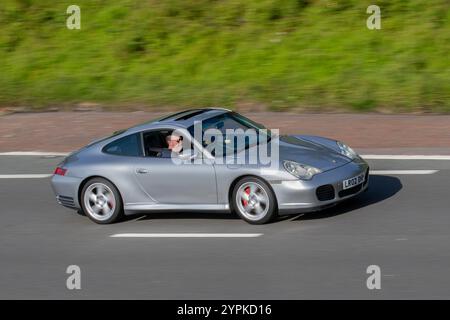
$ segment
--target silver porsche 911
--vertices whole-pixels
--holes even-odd
[[[267,223],[278,215],[317,211],[357,195],[367,189],[369,180],[369,166],[352,149],[341,142],[317,136],[297,135],[279,135],[276,130],[267,130],[261,125],[233,111],[216,108],[183,111],[116,132],[110,136],[93,142],[68,156],[57,167],[52,178],[52,185],[58,204],[82,211],[94,222],[104,224],[116,222],[125,215],[141,212],[169,211],[232,211],[248,222],[254,224]],[[257,136],[246,136],[240,144],[237,138],[252,130],[257,132]],[[255,150],[259,150],[255,162],[248,155]],[[223,139],[217,134],[224,134]]]

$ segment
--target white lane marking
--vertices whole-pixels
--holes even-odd
[[[0,179],[24,179],[43,178],[47,178],[52,176],[52,174],[0,174]]]
[[[369,172],[371,173],[369,174],[378,175],[420,175],[433,174],[439,171],[437,170],[373,170]]]
[[[381,160],[450,160],[450,155],[361,155],[362,158],[372,160],[380,159]]]
[[[376,175],[421,175],[434,174],[440,170],[372,170],[369,174]],[[0,174],[0,179],[30,179],[47,178],[52,176],[54,174]]]
[[[19,151],[15,152],[0,152],[0,155],[11,156],[65,156],[69,155],[69,153],[57,152],[41,152],[35,151],[37,152],[22,151]]]
[[[259,237],[264,234],[258,233],[123,233],[119,234],[114,234],[109,237],[122,238],[248,238]]]
[[[376,175],[421,175],[434,174],[440,170],[372,170],[369,174]],[[47,178],[52,176],[54,174],[0,174],[0,179],[28,179]]]
[[[383,160],[450,160],[450,155],[386,155],[370,154],[365,155],[361,155],[362,158],[372,160],[378,160],[376,159]],[[7,156],[66,156],[70,154],[65,152],[52,152],[30,151],[13,151],[9,152],[0,152],[0,156],[4,155]]]

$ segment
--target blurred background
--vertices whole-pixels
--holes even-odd
[[[85,105],[120,111],[137,109],[155,110],[218,105],[238,109],[258,109],[274,111],[330,111],[429,112],[450,112],[450,0],[242,0],[111,0],[1,0],[0,5],[0,107],[24,107],[35,110],[58,108],[66,110]],[[381,30],[370,30],[366,27],[367,7],[373,3],[381,7]],[[81,8],[81,30],[70,30],[66,27],[67,7],[74,4]]]

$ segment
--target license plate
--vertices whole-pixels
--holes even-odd
[[[364,182],[365,178],[365,174],[363,173],[359,175],[349,179],[343,181],[343,188],[344,190],[355,186],[360,184]]]

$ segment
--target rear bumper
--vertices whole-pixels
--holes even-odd
[[[58,203],[66,207],[74,209],[81,209],[79,202],[78,197],[78,189],[82,180],[83,179],[73,177],[57,175],[53,175],[51,182],[52,188],[56,196],[56,199]]]
[[[354,197],[367,189],[369,182],[369,166],[362,160],[357,160],[349,163],[341,167],[318,174],[309,181],[298,180],[288,181],[271,182],[271,185],[276,195],[278,203],[278,207],[280,214],[287,214],[317,211],[332,206],[341,201]],[[365,181],[361,184],[343,191],[343,180],[349,179],[363,173],[365,174]],[[317,188],[327,185],[329,189],[329,197],[322,201],[318,199]]]

